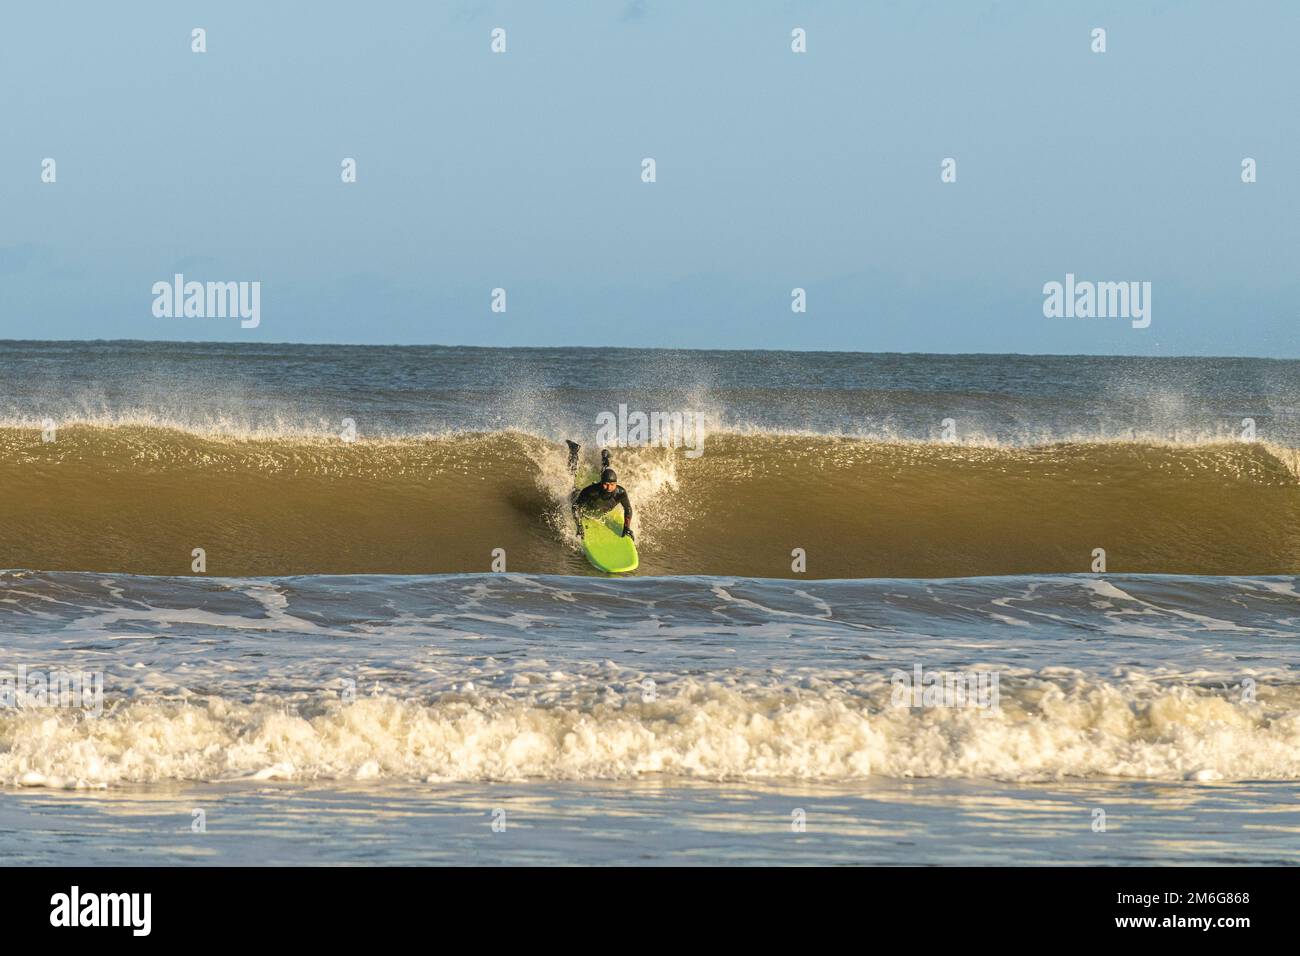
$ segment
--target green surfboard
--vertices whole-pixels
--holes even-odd
[[[591,564],[599,570],[609,573],[625,573],[636,569],[640,561],[634,541],[622,535],[622,508],[616,508],[603,515],[582,515],[583,536],[582,543],[584,553]],[[575,474],[577,481],[576,487],[580,488],[595,480],[596,474],[584,476]],[[577,446],[570,443],[571,465],[576,464]]]
[[[602,516],[583,516],[583,550],[589,562],[599,570],[609,573],[622,573],[634,570],[638,567],[639,557],[633,540],[622,535],[621,509],[617,509]]]

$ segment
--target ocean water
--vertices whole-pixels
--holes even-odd
[[[0,675],[24,675],[23,691],[0,701],[0,851],[15,862],[310,863],[1292,863],[1300,861],[1300,502],[1297,362],[1245,360],[377,348],[116,343],[2,343],[0,356],[0,528]],[[642,571],[612,579],[587,566],[566,524],[563,437],[598,450],[597,415],[620,407],[704,417],[695,447],[611,449],[634,502]]]

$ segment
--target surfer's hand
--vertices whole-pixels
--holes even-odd
[[[633,540],[635,540],[632,529],[626,525],[623,529],[623,536],[627,537]]]

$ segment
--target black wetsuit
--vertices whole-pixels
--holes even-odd
[[[606,492],[600,482],[586,486],[574,496],[572,504],[573,515],[576,523],[581,527],[580,512],[592,513],[597,512],[603,514],[609,512],[616,506],[621,505],[624,513],[624,532],[626,533],[630,528],[633,511],[628,494],[621,485],[617,485],[614,492]]]

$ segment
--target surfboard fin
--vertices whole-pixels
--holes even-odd
[[[610,453],[608,449],[602,449],[601,454],[601,470],[603,470],[610,467]]]

